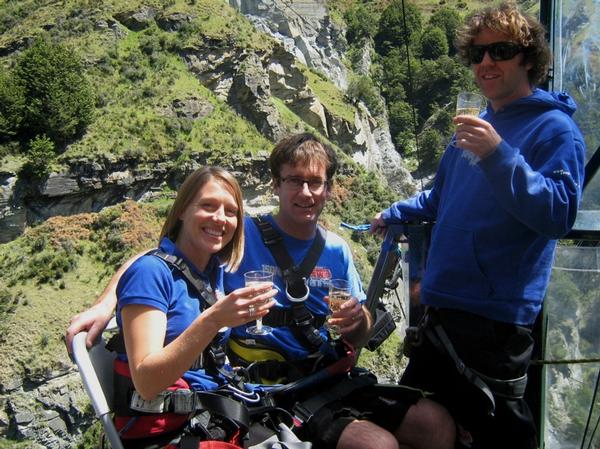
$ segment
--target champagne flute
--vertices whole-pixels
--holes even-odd
[[[332,314],[340,310],[345,301],[351,298],[351,292],[350,281],[343,279],[331,279],[329,283],[329,306],[331,313],[327,316],[327,320],[331,319]],[[329,324],[326,320],[326,327],[328,330],[332,340],[338,340],[341,336],[339,332],[339,326]]]
[[[251,271],[244,273],[245,285],[246,287],[253,286],[273,285],[273,272],[258,270],[255,271]],[[255,326],[249,326],[246,330],[249,334],[258,335],[266,335],[272,333],[272,328],[268,326],[264,326],[262,323],[262,317],[257,317]]]

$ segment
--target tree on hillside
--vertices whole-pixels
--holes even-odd
[[[367,107],[372,114],[376,115],[381,113],[383,108],[379,91],[378,91],[370,77],[363,76],[352,77],[349,83],[346,94],[355,100],[362,101]]]
[[[383,12],[379,20],[378,31],[375,37],[375,47],[377,52],[381,55],[385,56],[393,49],[412,43],[412,37],[420,34],[422,27],[422,23],[421,14],[417,6],[411,3],[394,0]]]
[[[456,30],[461,25],[462,21],[461,15],[454,9],[447,7],[443,7],[432,14],[429,20],[429,24],[433,27],[437,27],[443,30],[446,36],[447,42],[449,46],[449,54],[453,55],[457,52],[454,46],[454,42],[456,35]]]
[[[22,87],[24,106],[22,119],[18,129],[19,136],[27,141],[44,134],[57,145],[62,146],[82,133],[92,120],[94,104],[94,96],[90,83],[85,77],[83,65],[78,57],[70,50],[59,44],[54,44],[39,38],[29,49],[25,50],[17,60],[13,75],[16,83]]]
[[[449,105],[454,105],[455,97],[459,90],[475,90],[472,76],[468,68],[460,64],[454,59],[447,56],[443,56],[435,60],[424,60],[414,77],[415,81],[415,86],[414,103],[417,108],[421,123],[428,119],[438,107],[443,108]]]
[[[355,43],[365,39],[369,39],[373,38],[377,31],[377,19],[373,11],[362,4],[359,5],[347,11],[344,17],[347,26],[346,37],[349,44]]]
[[[15,79],[4,72],[0,72],[0,142],[11,140],[15,137],[21,123],[25,104],[23,89]]]
[[[435,59],[448,54],[449,49],[447,40],[443,30],[437,27],[428,26],[423,33],[421,39],[421,57],[424,59]]]

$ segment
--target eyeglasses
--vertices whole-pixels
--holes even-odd
[[[303,189],[305,182],[312,193],[317,194],[322,193],[324,189],[328,184],[328,180],[324,180],[320,178],[316,178],[304,179],[300,177],[290,176],[291,177],[280,178],[288,187],[291,190],[297,191]]]
[[[525,49],[520,45],[512,42],[496,42],[488,45],[471,45],[467,50],[467,54],[470,64],[478,64],[482,62],[486,51],[493,61],[505,61],[513,58]]]

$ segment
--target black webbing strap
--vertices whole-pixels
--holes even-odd
[[[208,306],[212,306],[216,301],[216,296],[213,288],[211,285],[207,285],[194,271],[190,269],[188,265],[183,258],[163,252],[163,251],[157,249],[150,252],[149,254],[156,256],[163,260],[180,271],[181,273],[202,297]]]
[[[442,326],[432,315],[432,311],[428,311],[427,319],[432,322],[425,325],[425,334],[431,342],[439,351],[448,355],[453,361],[458,372],[483,393],[488,398],[490,405],[489,414],[493,415],[495,411],[495,402],[494,395],[511,399],[519,399],[523,398],[527,382],[527,374],[515,379],[496,379],[483,374],[465,365],[465,364],[456,352],[453,345]]]
[[[374,375],[362,375],[357,377],[346,377],[329,389],[320,392],[311,398],[303,402],[299,402],[294,405],[293,410],[294,415],[302,424],[306,423],[323,407],[328,404],[341,399],[347,396],[358,389],[367,386],[376,384],[377,380]]]
[[[200,295],[204,303],[202,308],[207,308],[215,304],[217,300],[215,292],[213,287],[200,278],[198,274],[192,270],[183,258],[155,249],[148,253],[161,259],[178,270],[185,278],[197,291]],[[211,342],[200,357],[191,368],[203,368],[210,372],[212,370],[214,374],[219,373],[229,381],[239,386],[242,380],[232,372],[225,369],[226,354],[224,345],[219,343],[218,334]]]
[[[270,309],[268,314],[263,317],[263,324],[273,327],[288,326],[292,325],[294,321],[294,315],[292,309],[282,308],[274,308],[276,307]],[[313,324],[316,328],[320,328],[324,324],[326,320],[326,315],[313,315]]]
[[[260,216],[253,218],[261,233],[263,241],[272,254],[282,272],[283,277],[287,284],[287,289],[291,296],[295,298],[299,298],[303,297],[307,287],[306,282],[317,263],[325,245],[327,231],[318,224],[316,234],[312,244],[301,263],[296,265],[283,244],[283,238],[274,228],[271,223]]]
[[[286,291],[293,303],[291,310],[292,316],[290,328],[296,337],[312,350],[317,350],[324,342],[319,332],[312,314],[305,306],[303,301],[293,302],[292,298],[302,298],[308,295],[308,287],[307,282],[325,246],[327,230],[317,225],[317,231],[312,244],[301,263],[296,265],[283,244],[283,238],[274,228],[270,222],[259,216],[252,219],[260,230],[265,246],[269,249],[281,271],[286,285]]]
[[[231,419],[242,431],[245,435],[250,427],[250,418],[248,410],[244,403],[235,400],[225,396],[205,391],[194,391],[195,401],[194,405],[196,410],[206,410],[212,413]]]

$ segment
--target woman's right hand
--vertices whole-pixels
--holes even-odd
[[[277,303],[273,299],[279,291],[271,285],[255,285],[257,286],[243,287],[235,290],[229,294],[218,299],[216,303],[204,312],[210,314],[210,318],[218,324],[219,328],[226,327],[236,327],[255,320],[268,314],[269,309]]]

